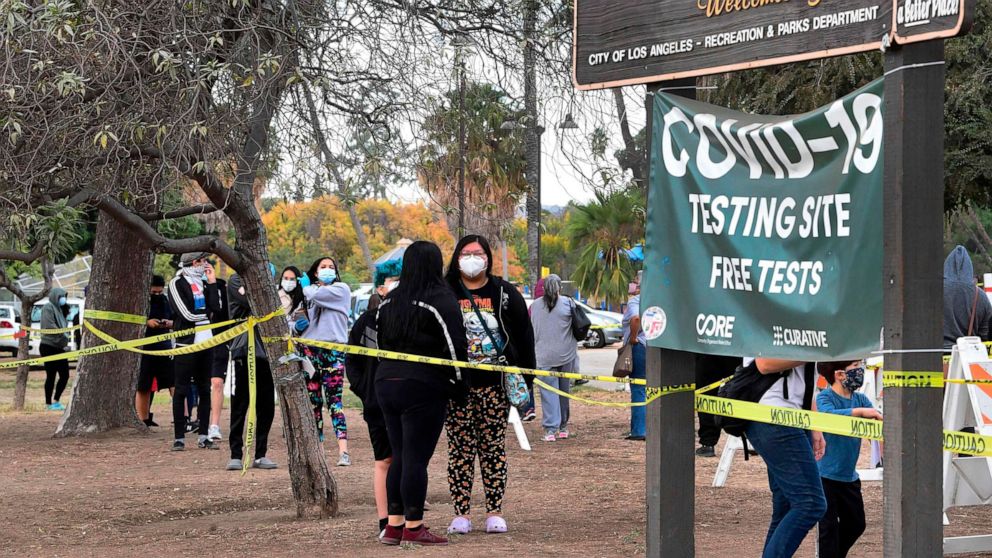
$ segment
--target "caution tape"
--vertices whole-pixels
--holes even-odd
[[[88,319],[92,319],[128,323],[142,325],[146,323],[147,319],[143,316],[110,311],[94,310],[85,309],[84,316]]]
[[[422,364],[484,370],[503,373],[511,373],[547,377],[553,377],[582,380],[591,380],[616,383],[624,383],[638,385],[646,385],[646,380],[640,379],[590,375],[570,372],[551,371],[510,366],[466,362],[397,352],[338,343],[328,342],[302,338],[266,338],[265,342],[278,341],[291,341],[296,344],[300,344],[338,351],[343,353],[382,358]]]
[[[666,386],[662,388],[650,387],[646,387],[646,400],[642,402],[616,402],[602,401],[585,398],[560,390],[551,386],[535,378],[534,383],[540,387],[560,396],[587,404],[596,406],[618,408],[625,408],[646,406],[662,396],[675,393],[692,391],[696,388],[694,384],[687,384],[671,386]]]
[[[703,395],[697,393],[695,397],[695,409],[700,412],[789,427],[811,430],[844,436],[883,441],[883,425],[881,421],[799,409],[778,407],[743,401]],[[979,456],[992,457],[992,436],[985,436],[963,432],[944,430],[942,434],[942,446],[945,451]]]
[[[243,452],[242,476],[246,475],[251,458],[256,429],[256,398],[257,394],[255,333],[254,328],[257,321],[253,318],[249,318],[246,325],[248,329],[247,348],[247,361],[249,402],[245,438],[245,446]],[[271,318],[275,312],[266,317],[263,321]],[[267,397],[272,397],[271,392]]]
[[[231,325],[243,323],[246,320],[228,320],[228,321],[212,324],[205,325],[166,334],[171,339]],[[176,352],[178,349],[169,349],[151,350],[135,348],[125,348],[124,350],[145,355],[160,356],[175,356],[179,354],[188,354],[181,352]],[[87,320],[84,320],[85,327],[92,333],[105,342],[110,343],[119,343],[120,341],[109,334],[97,328]],[[244,333],[243,327],[240,331]]]
[[[943,372],[916,372],[894,371],[884,371],[882,383],[884,387],[917,388],[943,388],[947,384],[971,384],[988,385],[992,384],[992,379],[963,379],[959,378],[949,379],[943,377]]]

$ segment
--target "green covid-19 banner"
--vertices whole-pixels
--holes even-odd
[[[764,116],[747,114],[663,93],[654,96],[645,272],[642,284],[642,326],[651,346],[711,354],[821,360],[864,356],[878,348],[882,321],[882,269],[883,83],[880,79],[825,107],[798,116]]]

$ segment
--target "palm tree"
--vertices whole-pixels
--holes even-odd
[[[641,242],[644,236],[645,210],[642,197],[635,192],[620,190],[605,193],[597,192],[595,201],[576,207],[565,230],[571,241],[572,246],[581,247],[573,278],[583,292],[612,303],[621,303],[627,295],[628,285],[636,271],[626,252],[637,243]]]
[[[519,114],[511,108],[505,93],[488,84],[468,83],[465,89],[464,115],[459,109],[459,94],[458,90],[447,92],[421,126],[425,141],[419,152],[418,177],[420,184],[445,215],[450,231],[457,236],[459,181],[461,151],[459,143],[459,125],[464,117],[465,129],[465,232],[485,235],[491,239],[504,240],[526,188],[522,142],[519,133],[506,133],[500,128],[504,121],[521,118]]]

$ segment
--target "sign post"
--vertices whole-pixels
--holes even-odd
[[[886,91],[883,113],[885,118],[884,237],[883,287],[885,348],[895,352],[885,355],[886,371],[942,371],[941,353],[898,352],[903,349],[941,348],[943,342],[941,317],[943,310],[942,270],[943,254],[943,115],[944,85],[943,40],[937,40],[891,49],[885,53]],[[885,391],[884,450],[884,553],[886,557],[922,558],[942,555],[941,420],[942,390],[887,387]]]

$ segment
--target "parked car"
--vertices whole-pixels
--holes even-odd
[[[10,352],[15,358],[18,350],[18,339],[12,336],[19,331],[20,322],[18,309],[15,305],[0,304],[0,351]]]
[[[66,299],[70,309],[67,319],[70,327],[82,323],[85,310],[85,303],[84,299],[70,297]],[[31,319],[32,329],[42,329],[40,324],[42,309],[48,301],[39,301],[32,309]],[[78,328],[70,336],[69,351],[75,351],[80,348],[81,340],[81,332]],[[39,348],[40,342],[40,335],[33,334],[31,337],[30,348],[30,355],[35,356],[40,356]]]
[[[585,346],[589,348],[600,348],[617,343],[621,342],[623,337],[622,321],[623,315],[618,313],[599,310],[594,309],[582,302],[576,301],[579,306],[585,310],[593,326],[599,326],[590,328],[589,334],[585,342]]]
[[[599,310],[593,308],[578,300],[574,301],[586,312],[592,325],[600,327],[591,328],[588,337],[582,344],[588,348],[602,348],[622,341],[623,336],[622,323],[623,314]],[[528,296],[523,297],[529,309],[534,300]]]

